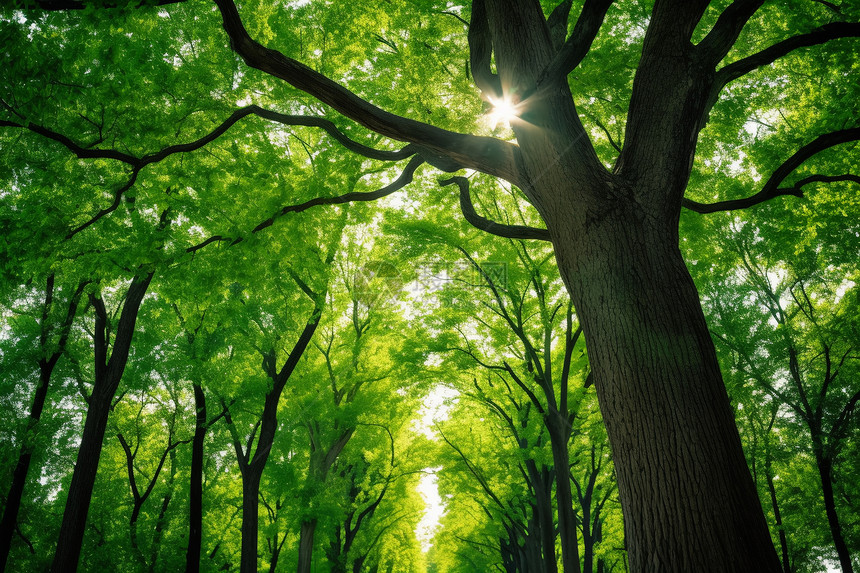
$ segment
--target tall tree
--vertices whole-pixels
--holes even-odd
[[[121,305],[122,310],[111,342],[110,338],[112,331],[106,307],[100,294],[90,294],[90,302],[95,314],[95,324],[93,336],[94,368],[95,378],[89,400],[83,432],[67,499],[52,569],[56,572],[77,570],[87,518],[109,414],[130,353],[137,315],[145,293],[153,276],[152,272],[133,276]]]
[[[51,274],[47,278],[40,323],[39,344],[42,355],[38,360],[39,378],[32,401],[17,462],[15,466],[12,483],[5,501],[2,519],[0,523],[0,570],[5,569],[17,525],[17,518],[32,459],[35,437],[45,404],[52,375],[58,361],[63,356],[77,310],[85,286],[83,282],[69,295],[65,305],[65,315],[59,325],[53,323],[52,312],[55,294],[55,275]]]
[[[319,323],[327,292],[316,293],[296,276],[295,280],[314,302],[313,309],[282,365],[278,366],[277,351],[272,347],[261,350],[263,371],[271,381],[268,390],[265,394],[262,412],[245,441],[236,429],[228,408],[225,416],[231,435],[242,477],[242,538],[241,569],[242,573],[250,573],[258,570],[258,517],[260,486],[262,475],[271,452],[278,427],[277,413],[281,396],[285,386],[310,343]]]

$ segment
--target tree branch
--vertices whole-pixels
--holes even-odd
[[[88,2],[84,0],[18,0],[13,2],[13,6],[17,9],[38,9],[48,11],[80,10],[94,5],[100,8],[138,8],[154,6],[161,6],[185,2],[185,0],[145,0],[105,2]]]
[[[497,99],[502,98],[502,88],[500,80],[497,74],[492,73],[490,65],[492,54],[492,43],[484,0],[474,0],[472,4],[471,19],[467,36],[470,53],[470,66],[472,75],[476,85],[482,92],[482,96],[486,101],[490,98]]]
[[[243,118],[253,115],[284,125],[314,127],[322,129],[349,150],[369,158],[386,161],[397,161],[415,154],[418,150],[417,146],[410,144],[398,150],[378,150],[352,140],[337,128],[334,123],[324,118],[309,116],[288,115],[265,109],[255,105],[251,105],[236,110],[212,131],[196,140],[191,142],[169,146],[157,152],[139,157],[111,149],[93,149],[84,147],[64,135],[34,123],[22,124],[10,121],[0,120],[0,127],[10,127],[27,129],[63,145],[80,159],[110,159],[122,162],[132,167],[132,171],[128,181],[114,192],[114,199],[111,205],[101,210],[84,223],[71,230],[65,238],[70,239],[119,207],[122,197],[135,183],[141,169],[151,164],[160,162],[174,154],[194,152],[217,139]]]
[[[722,13],[713,27],[703,40],[697,46],[699,52],[706,56],[712,66],[716,66],[728,53],[736,41],[746,23],[763,4],[765,0],[735,0]]]
[[[562,0],[553,10],[547,20],[547,25],[549,29],[551,42],[554,50],[558,51],[562,48],[566,40],[569,21],[569,16],[572,5],[572,0]]]
[[[821,44],[834,39],[850,37],[860,37],[860,23],[842,22],[834,22],[816,28],[808,33],[794,36],[771,46],[757,53],[732,63],[720,69],[715,78],[713,90],[716,95],[726,84],[758,68],[771,64],[777,59],[786,55],[797,49]]]
[[[566,76],[576,68],[588,52],[602,24],[609,7],[613,4],[613,0],[586,0],[579,17],[570,36],[547,67],[540,75],[537,84],[555,81]]]
[[[353,202],[367,202],[379,199],[400,190],[412,181],[414,177],[414,172],[425,162],[421,157],[417,156],[412,158],[398,178],[388,185],[372,192],[351,192],[333,197],[317,197],[299,204],[286,206],[280,209],[276,214],[257,225],[250,233],[254,234],[272,225],[277,218],[288,213],[298,213],[317,206],[343,204]],[[231,246],[243,241],[244,237],[228,237],[220,235],[215,235],[196,245],[187,248],[186,253],[193,253],[212,243],[229,242]]]
[[[266,48],[250,37],[242,22],[233,0],[215,0],[223,19],[223,25],[230,39],[233,50],[244,59],[245,63],[272,76],[283,80],[371,130],[390,138],[425,146],[463,167],[472,168],[516,183],[520,178],[516,164],[517,145],[489,137],[481,137],[453,132],[387,112],[366,101],[334,81],[299,62],[287,57],[278,51]]]
[[[551,241],[548,230],[526,226],[500,224],[480,216],[476,212],[470,196],[468,179],[458,176],[439,182],[443,186],[455,184],[460,188],[460,205],[462,213],[468,222],[475,227],[488,233],[502,237],[514,239],[533,239],[547,241]]]
[[[682,205],[688,209],[703,214],[747,208],[780,196],[790,195],[802,198],[804,194],[801,188],[809,183],[818,182],[851,181],[860,182],[860,177],[849,174],[832,176],[814,175],[800,180],[791,187],[778,187],[782,182],[795,170],[807,160],[818,153],[837,145],[860,140],[860,128],[850,128],[829,133],[820,136],[808,144],[804,146],[777,168],[759,192],[747,198],[723,201],[711,204],[703,204],[687,198],[682,199]]]

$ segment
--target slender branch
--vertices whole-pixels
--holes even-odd
[[[518,148],[515,144],[488,137],[481,137],[448,131],[428,124],[396,115],[381,109],[361,98],[333,80],[275,50],[266,48],[250,37],[242,22],[235,4],[232,0],[215,0],[222,16],[224,28],[230,39],[233,50],[244,59],[245,63],[272,76],[283,80],[371,130],[390,138],[422,145],[463,167],[472,168],[516,183],[520,179],[516,159]]]
[[[254,234],[274,224],[277,218],[288,213],[298,213],[317,206],[346,204],[352,202],[364,202],[373,201],[394,193],[413,181],[415,171],[425,162],[421,157],[417,156],[412,158],[398,178],[388,185],[372,192],[351,192],[333,197],[319,197],[297,204],[283,207],[275,214],[257,225],[250,233]],[[243,241],[244,237],[229,237],[221,235],[215,235],[196,245],[187,248],[186,253],[193,253],[213,243],[229,242],[231,246]]]
[[[535,228],[526,226],[500,224],[478,215],[471,200],[468,179],[458,176],[439,182],[443,186],[455,184],[460,188],[460,206],[464,216],[469,223],[479,229],[494,235],[512,239],[531,239],[551,241],[549,233],[546,229]]]
[[[191,152],[199,149],[217,139],[241,120],[249,116],[256,116],[280,124],[294,126],[315,127],[323,130],[349,150],[370,158],[388,161],[398,161],[416,153],[418,149],[413,145],[408,145],[398,150],[379,150],[362,144],[351,139],[338,129],[334,123],[322,117],[285,114],[262,108],[256,105],[250,105],[236,110],[209,133],[193,141],[169,146],[154,153],[148,154],[140,157],[112,149],[95,149],[82,146],[66,136],[41,125],[30,122],[25,124],[0,119],[0,127],[9,127],[26,129],[63,145],[80,159],[113,159],[127,164],[136,169],[141,169],[150,164],[159,162],[174,154]]]
[[[277,217],[290,213],[297,213],[316,206],[342,204],[352,202],[363,202],[376,200],[398,191],[413,181],[414,173],[424,162],[423,158],[417,156],[412,158],[398,178],[388,185],[372,192],[352,192],[334,197],[318,197],[297,205],[283,207],[277,214],[262,222],[253,229],[251,233],[256,233],[272,225]]]
[[[780,196],[790,195],[802,198],[804,194],[801,188],[809,183],[818,182],[851,181],[860,182],[860,177],[851,174],[833,176],[815,175],[800,180],[791,187],[778,187],[782,182],[795,170],[807,160],[818,153],[837,145],[860,140],[860,128],[850,128],[829,133],[820,136],[808,144],[804,146],[777,168],[759,192],[747,198],[723,201],[711,204],[703,204],[686,198],[682,199],[682,206],[702,214],[747,208]]]
[[[612,4],[614,0],[586,0],[579,17],[570,36],[546,68],[540,75],[538,85],[548,81],[552,82],[565,77],[577,67],[589,51],[594,40],[603,23],[606,13]]]
[[[101,210],[85,222],[69,232],[65,239],[70,239],[119,207],[122,197],[135,183],[141,169],[148,165],[160,162],[174,154],[194,152],[217,139],[243,118],[254,115],[284,125],[312,127],[320,128],[349,150],[372,159],[388,161],[397,161],[415,154],[418,150],[416,145],[408,145],[398,150],[378,150],[352,140],[337,128],[334,123],[324,118],[311,116],[288,115],[265,109],[255,105],[251,105],[235,110],[232,114],[209,133],[191,142],[169,146],[157,152],[138,157],[133,155],[110,149],[93,149],[84,147],[64,135],[40,125],[32,123],[23,124],[0,119],[0,127],[23,128],[60,143],[80,159],[109,159],[119,161],[133,167],[128,181],[114,192],[114,199],[111,205]]]
[[[81,10],[95,5],[99,8],[140,8],[154,6],[161,6],[185,2],[185,0],[140,0],[129,2],[118,1],[114,2],[88,2],[84,0],[13,0],[13,6],[17,9],[31,9],[36,8],[41,10],[50,11]]]
[[[88,220],[70,231],[65,238],[67,240],[72,238],[73,236],[94,224],[103,217],[113,212],[120,206],[123,195],[135,184],[139,172],[139,168],[134,168],[130,176],[128,181],[114,192],[114,199],[111,205],[99,211]]]
[[[732,63],[720,69],[716,75],[713,89],[718,92],[728,83],[754,70],[772,63],[777,59],[786,55],[797,49],[821,44],[834,39],[850,37],[860,37],[860,23],[844,22],[834,22],[818,27],[807,33],[794,36],[773,45],[757,53]]]

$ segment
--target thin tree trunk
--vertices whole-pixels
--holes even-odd
[[[556,573],[558,569],[555,548],[555,541],[556,537],[553,516],[553,510],[551,490],[552,486],[552,473],[545,467],[539,470],[534,460],[526,460],[526,464],[535,494],[535,516],[540,537],[540,543],[543,559],[540,570],[546,573]]]
[[[135,276],[128,289],[113,343],[112,350],[108,359],[107,313],[102,300],[91,295],[96,317],[94,346],[95,368],[95,380],[86,416],[83,433],[65,507],[56,551],[51,569],[52,573],[73,573],[77,570],[86,526],[86,522],[112,399],[116,392],[128,359],[136,321],[140,305],[152,278],[151,273],[143,277]]]
[[[790,562],[787,539],[777,498],[771,463],[770,450],[769,445],[766,445],[765,454],[765,474],[775,519],[775,524],[778,531],[784,573],[792,573]]]
[[[832,460],[820,454],[820,446],[816,445],[816,463],[821,482],[826,514],[830,530],[843,573],[854,573],[851,557],[844,538],[841,525],[836,510],[832,484]]]
[[[186,555],[186,573],[198,573],[200,568],[200,560],[202,548],[202,533],[203,459],[205,438],[208,427],[207,416],[206,398],[202,388],[199,383],[192,383],[194,395],[196,416],[195,421],[195,429],[192,444],[192,449],[190,474],[189,529],[189,540]]]
[[[6,500],[6,505],[0,525],[0,571],[4,571],[11,548],[11,543],[17,524],[17,519],[32,458],[32,447],[28,442],[31,438],[30,434],[34,431],[40,419],[46,398],[52,370],[55,362],[49,363],[44,360],[40,360],[40,379],[32,405],[18,460],[13,475],[12,484]]]
[[[579,545],[578,540],[575,513],[573,507],[573,500],[569,474],[568,430],[564,426],[566,419],[562,420],[562,414],[556,411],[551,411],[547,414],[546,424],[550,437],[551,447],[556,476],[556,491],[559,534],[561,541],[563,572],[568,573],[580,573],[580,566]]]
[[[72,324],[85,283],[81,283],[70,299],[65,320],[61,327],[60,338],[56,349],[50,356],[39,359],[39,382],[35,392],[24,436],[2,518],[0,522],[0,571],[4,571],[11,549],[11,541],[17,528],[17,519],[32,458],[32,434],[36,431],[44,408],[52,374],[57,363],[64,352]],[[40,347],[45,351],[48,341],[50,311],[53,304],[55,278],[52,273],[46,280],[45,300],[42,315]]]
[[[163,498],[162,503],[156,523],[150,555],[149,572],[154,573],[159,555],[162,541],[167,511],[173,495],[176,472],[176,454],[175,450],[170,450],[170,465],[169,476],[167,484],[167,492]]]

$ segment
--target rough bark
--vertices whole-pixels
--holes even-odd
[[[670,230],[646,224],[631,225],[632,214],[622,207],[590,225],[584,257],[582,240],[576,256],[557,246],[557,255],[587,337],[596,388],[613,451],[632,571],[780,571],[779,565],[747,466],[698,297],[678,249],[665,234]]]
[[[108,359],[107,312],[101,299],[91,295],[91,301],[96,311],[94,348],[95,366],[95,381],[89,403],[82,437],[65,507],[56,551],[51,569],[52,573],[72,573],[77,570],[86,523],[111,403],[120,382],[129,354],[139,308],[153,275],[151,273],[145,276],[135,276],[128,289],[110,354]]]

